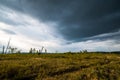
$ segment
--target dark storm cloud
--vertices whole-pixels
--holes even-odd
[[[5,6],[6,6],[13,9],[18,11],[22,11],[23,13],[23,9],[20,1],[22,0],[0,0],[0,5]],[[24,1],[25,0],[23,0],[23,1]]]
[[[119,6],[120,0],[17,0],[19,1],[12,0],[12,2],[7,0],[1,0],[4,5],[8,6],[16,10],[26,13],[30,15],[46,22],[54,22],[58,23],[58,27],[57,25],[56,27],[61,35],[63,35],[65,39],[76,41],[79,41],[83,39],[101,34],[118,31],[120,28],[120,4]],[[113,37],[112,35],[111,38]]]
[[[120,1],[118,0],[105,0],[107,1],[101,0],[98,1],[94,0],[90,1],[86,0],[50,0],[30,0],[32,1],[26,0],[26,4],[28,4],[27,6],[28,12],[35,16],[40,18],[41,19],[45,21],[55,21],[59,23],[58,27],[57,27],[59,31],[66,39],[73,40],[80,40],[80,39],[93,36],[105,33],[117,31],[120,27],[120,7],[119,5]]]

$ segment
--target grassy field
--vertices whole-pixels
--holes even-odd
[[[65,53],[67,54],[39,54],[41,55],[35,54],[0,54],[0,80],[120,80],[120,55],[118,54],[108,53],[110,54],[94,53],[78,53],[74,54],[70,53]]]

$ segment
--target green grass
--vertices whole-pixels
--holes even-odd
[[[94,53],[72,54],[68,53],[70,54],[39,54],[41,55],[35,54],[0,54],[0,80],[120,80],[120,55],[118,54],[108,54]]]

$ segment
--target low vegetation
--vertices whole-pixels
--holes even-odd
[[[53,54],[32,54],[28,53],[30,54],[0,54],[0,80],[120,80],[120,56],[119,54],[109,53],[104,53],[106,54],[100,53],[75,53]]]

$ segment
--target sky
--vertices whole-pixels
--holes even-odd
[[[41,49],[42,45],[43,46],[49,51],[47,52],[62,52],[73,51],[73,52],[82,50],[95,51],[120,51],[120,4],[119,6],[120,0],[0,0],[0,49],[1,51],[3,45],[6,46],[9,39],[10,37],[11,39],[10,46],[15,47],[23,51],[27,51],[31,48]]]

